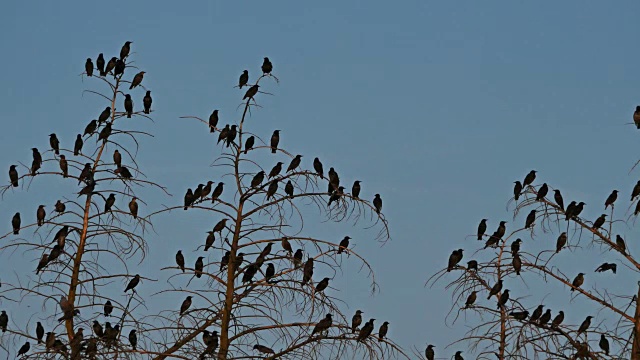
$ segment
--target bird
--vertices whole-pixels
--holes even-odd
[[[433,348],[436,346],[429,344],[425,350],[425,354],[426,360],[434,360],[435,358],[435,353]]]
[[[607,215],[605,214],[603,214],[595,220],[592,227],[592,230],[596,230],[600,228],[601,228],[602,225],[604,225],[606,219],[605,219]]]
[[[200,195],[200,199],[203,200],[209,195],[212,189],[212,187],[213,181],[207,181],[207,182],[203,188]]]
[[[20,213],[18,212],[16,212],[12,218],[12,222],[13,233],[14,235],[18,235],[21,227],[21,220]]]
[[[523,182],[522,184],[524,189],[527,185],[531,185],[533,182],[535,180],[537,171],[533,170],[531,170],[525,177]]]
[[[194,202],[200,199],[201,197],[204,185],[205,184],[198,184],[197,188],[193,191],[193,202]]]
[[[516,312],[510,312],[509,315],[513,317],[515,319],[521,321],[523,321],[528,317],[529,313],[529,312],[525,310],[526,311]]]
[[[640,201],[636,203],[636,206],[634,210],[634,214],[632,215],[637,216],[640,212]]]
[[[37,322],[36,331],[36,335],[38,342],[38,344],[41,344],[44,337],[45,331],[41,323],[42,322]]]
[[[576,206],[574,210],[574,212],[573,217],[577,218],[579,214],[583,211],[584,205],[587,205],[583,202],[579,202]]]
[[[465,308],[468,308],[474,304],[477,299],[477,291],[473,290],[468,296],[465,303]]]
[[[120,53],[120,59],[123,60],[129,55],[130,51],[130,44],[133,42],[129,41],[126,41],[124,45],[122,47]]]
[[[194,200],[193,192],[190,187],[188,189],[184,197],[184,210],[185,210],[192,205],[195,199]]]
[[[348,248],[349,244],[349,240],[352,239],[348,236],[345,236],[341,241],[338,249],[337,254],[341,254],[342,252]]]
[[[271,253],[273,244],[272,242],[269,242],[262,250],[257,259],[256,262],[260,264],[260,266],[261,266],[267,256]]]
[[[551,324],[551,328],[556,329],[557,329],[564,319],[564,313],[563,311],[559,311],[558,315],[552,320]]]
[[[114,172],[116,174],[120,176],[121,178],[126,179],[131,179],[132,177],[132,175],[128,168],[124,167],[126,166],[120,166],[122,167],[118,167]]]
[[[279,175],[282,169],[283,162],[277,162],[275,166],[273,167],[269,173],[268,178],[270,179]]]
[[[125,94],[124,106],[127,117],[127,118],[131,118],[133,111],[133,102],[130,94]]]
[[[336,202],[340,199],[344,192],[344,188],[343,186],[339,186],[336,190],[334,190],[330,197],[330,198],[327,205],[330,206],[332,202],[336,201]]]
[[[353,183],[351,195],[354,198],[359,199],[359,195],[361,190],[361,184],[360,186],[361,181],[357,180]]]
[[[264,75],[265,74],[270,74],[273,69],[273,66],[268,57],[264,57],[264,60],[261,69]]]
[[[234,141],[237,135],[237,125],[233,124],[235,125],[231,125],[231,127],[228,132],[225,141],[226,139],[226,146],[229,147]]]
[[[176,263],[178,267],[182,270],[183,274],[185,271],[185,260],[184,256],[181,251],[179,249],[175,256]]]
[[[478,262],[475,260],[471,260],[467,262],[467,270],[471,271],[472,270],[478,271]]]
[[[140,280],[140,275],[138,274],[137,273],[131,281],[130,279],[130,281],[125,289],[125,293],[129,290],[131,290],[135,292],[135,287],[139,284]]]
[[[212,202],[215,202],[216,198],[217,200],[222,193],[224,184],[225,183],[219,182],[215,188],[212,193]]]
[[[153,100],[151,96],[151,91],[147,90],[145,96],[143,97],[143,101],[144,113],[146,114],[150,114],[152,102]]]
[[[382,199],[381,199],[379,194],[375,194],[374,201],[373,199],[373,204],[375,208],[377,214],[380,214],[382,207]]]
[[[293,250],[291,245],[287,237],[282,237],[281,242],[281,244],[282,248],[290,254],[293,253]]]
[[[640,106],[636,106],[636,108],[633,115],[633,119],[637,129],[640,129]]]
[[[225,126],[220,132],[217,143],[219,144],[221,140],[222,142],[223,140],[223,144],[225,144],[224,140],[225,141],[227,136],[230,129],[230,126],[231,125],[227,124]]]
[[[616,246],[621,253],[626,256],[626,245],[624,240],[620,235],[616,235]]]
[[[257,274],[258,270],[259,272],[260,264],[256,262],[257,263],[252,263],[245,269],[242,280],[242,283],[247,283],[245,282],[253,283],[253,277]]]
[[[243,100],[248,99],[250,100],[258,93],[259,87],[260,86],[256,84],[256,85],[251,86],[246,92],[243,98]]]
[[[555,189],[554,192],[554,199],[557,205],[564,211],[564,203],[562,195],[560,191],[561,190]]]
[[[521,270],[522,266],[522,262],[520,256],[517,254],[515,254],[514,256],[513,254],[512,265],[513,266],[515,273],[516,271],[516,275],[520,275]]]
[[[230,251],[226,251],[225,255],[222,258],[220,264],[220,271],[221,271],[228,265],[230,256]]]
[[[321,292],[325,290],[328,287],[330,278],[326,277],[319,282],[317,284],[315,288],[315,292]]]
[[[215,232],[211,231],[208,231],[207,233],[208,235],[205,241],[205,246],[204,251],[208,251],[213,245],[215,241]]]
[[[103,53],[100,53],[97,58],[96,63],[97,69],[99,70],[100,76],[104,76],[106,75],[105,68],[105,61],[103,55]]]
[[[245,254],[241,252],[237,254],[235,260],[233,264],[235,271],[238,271],[242,265],[244,261],[244,256]]]
[[[136,330],[134,329],[132,329],[129,334],[128,337],[129,342],[132,347],[133,351],[137,350],[137,337]]]
[[[87,75],[87,76],[91,77],[93,73],[94,67],[93,63],[91,58],[87,58],[86,62],[85,63],[85,71]]]
[[[272,153],[276,153],[280,138],[279,134],[280,132],[280,130],[274,130],[274,131],[271,137],[270,143],[271,151]]]
[[[292,180],[288,180],[285,186],[284,190],[286,195],[290,196],[288,197],[293,197],[294,195],[294,187],[292,182],[290,181]]]
[[[375,319],[370,319],[361,329],[358,335],[357,340],[358,342],[362,342],[366,340],[370,335],[372,332],[374,328],[374,323]]]
[[[145,72],[146,71],[142,71],[137,74],[134,77],[129,88],[130,90],[138,86],[142,82]]]
[[[551,310],[549,309],[547,309],[545,313],[541,316],[538,322],[540,325],[544,325],[550,321],[551,319]]]
[[[591,318],[592,320],[593,316],[587,316],[583,322],[582,322],[577,331],[577,336],[586,331],[591,325]]]
[[[137,219],[139,206],[136,200],[138,199],[136,197],[132,197],[132,198],[128,205],[131,214],[134,219]]]
[[[608,207],[608,206],[612,206],[613,207],[616,200],[617,200],[617,196],[618,190],[613,190],[611,194],[609,195],[605,201],[605,209],[609,208]]]
[[[549,190],[547,183],[543,183],[538,190],[536,197],[536,201],[540,201],[544,200],[544,199],[548,193],[548,189]]]
[[[215,131],[219,120],[219,110],[217,109],[215,109],[209,117],[208,122],[209,127],[210,129],[210,133],[216,132]]]
[[[187,296],[185,300],[182,303],[180,309],[180,314],[181,316],[185,314],[192,304],[192,296]]]
[[[541,316],[542,315],[544,306],[543,305],[539,305],[533,312],[530,319],[530,322],[534,322],[538,321]]]
[[[609,342],[605,335],[603,334],[602,333],[599,342],[599,346],[602,351],[605,352],[606,355],[609,355],[610,347]]]
[[[564,211],[566,216],[566,220],[568,221],[569,220],[573,217],[576,210],[577,205],[576,201],[571,201]]]
[[[321,333],[327,330],[331,327],[332,323],[332,314],[328,314],[316,324],[312,331],[311,337],[317,333]]]
[[[462,351],[457,351],[454,355],[454,360],[464,360],[464,359],[461,355]]]
[[[32,148],[32,152],[33,160],[31,170],[31,175],[35,175],[38,169],[40,169],[42,162],[43,162],[42,157],[37,148]]]
[[[253,346],[253,349],[256,350],[261,353],[268,354],[275,354],[274,350],[266,346],[258,344],[257,344]]]
[[[62,213],[66,210],[66,206],[61,200],[57,200],[56,204],[54,206],[54,210],[58,213]]]
[[[62,251],[61,247],[57,244],[55,245],[54,245],[51,251],[48,256],[48,260],[47,263],[50,263],[54,261],[59,257],[62,252]]]
[[[244,153],[247,154],[249,150],[251,150],[253,147],[255,143],[255,138],[253,135],[248,138],[247,139],[245,143],[245,148]]]
[[[113,71],[114,79],[116,79],[118,75],[122,75],[124,72],[126,65],[125,67],[125,63],[123,60],[117,59],[116,62],[116,64]]]
[[[525,229],[528,228],[532,227],[533,224],[536,218],[536,211],[534,208],[528,215],[525,222]]]
[[[39,261],[38,265],[37,266],[36,274],[39,274],[40,271],[46,267],[49,261],[48,256],[48,254],[44,253]]]
[[[104,335],[104,331],[102,325],[96,320],[93,321],[92,329],[94,333],[98,338],[102,338]]]
[[[606,263],[606,262],[597,267],[596,270],[596,272],[605,272],[609,270],[610,270],[615,274],[616,274],[617,268],[617,264],[613,263]]]
[[[498,244],[500,239],[499,238],[496,234],[495,232],[494,234],[490,236],[488,240],[486,241],[484,249],[488,248],[489,247],[497,247]]]
[[[2,310],[0,314],[0,328],[4,334],[4,332],[6,332],[8,325],[8,315],[7,315],[5,310]]]
[[[559,253],[566,244],[567,242],[567,236],[566,232],[562,232],[557,239],[556,244],[556,253]]]
[[[27,341],[19,350],[17,356],[18,354],[18,358],[19,357],[28,353],[30,349],[30,343]]]
[[[300,266],[302,263],[303,252],[302,249],[297,249],[293,257],[293,261],[294,265],[296,268]]]
[[[92,176],[92,164],[90,163],[86,163],[78,178],[78,186],[81,182],[85,181],[90,180]]]
[[[518,239],[517,239],[511,244],[510,249],[513,256],[515,256],[519,253],[520,249],[520,245],[522,242],[522,241],[519,237]]]
[[[507,289],[505,289],[502,293],[500,297],[498,302],[497,307],[499,309],[504,306],[505,306],[509,299],[509,290]]]
[[[323,165],[317,156],[316,158],[315,156],[313,163],[313,167],[317,174],[322,178],[324,178],[323,169]]]
[[[487,298],[487,300],[491,298],[492,296],[496,295],[501,291],[503,286],[503,282],[502,279],[499,279],[497,283],[491,288],[489,294]]]
[[[463,249],[453,250],[449,258],[447,269],[447,272],[449,272],[455,268],[462,259],[463,257]]]
[[[108,301],[104,304],[103,309],[104,316],[110,316],[113,311],[114,308],[110,300],[106,300]]]
[[[45,205],[39,205],[39,206],[36,213],[37,220],[37,224],[38,226],[42,226],[44,223],[44,222],[46,214],[45,208],[44,210]]]
[[[105,69],[105,75],[111,72],[115,67],[118,59],[116,57],[112,57],[107,63]]]
[[[636,197],[640,195],[640,180],[639,180],[634,187],[632,191],[631,198],[630,202],[631,201],[633,201]]]
[[[90,134],[89,135],[93,134],[96,130],[98,126],[97,120],[93,120],[89,122],[85,128],[84,133],[82,134],[86,135]]]
[[[204,266],[204,265],[203,261],[204,257],[198,257],[195,264],[194,269],[195,275],[197,278],[201,278],[203,272]]]
[[[302,156],[303,155],[297,155],[295,156],[290,163],[286,171],[287,172],[293,171],[300,165]]]
[[[351,327],[352,333],[356,333],[356,332],[358,328],[362,322],[362,316],[363,312],[360,310],[356,310],[356,312],[352,318]]]
[[[82,135],[78,133],[74,144],[74,156],[78,156],[81,153],[83,145]]]
[[[220,233],[224,230],[226,226],[226,222],[229,220],[227,219],[226,218],[221,220],[214,226],[212,231],[215,233],[217,232]]]
[[[338,189],[340,182],[339,176],[333,167],[331,167],[328,172],[329,182],[328,188],[328,192],[330,193],[337,189]]]
[[[381,343],[387,335],[389,322],[385,321],[381,326],[379,329],[379,331],[378,338]]]
[[[251,188],[257,188],[261,184],[264,179],[265,173],[264,171],[260,171],[255,175],[251,181]]]
[[[519,197],[521,194],[523,187],[522,183],[520,181],[516,181],[515,180],[514,185],[515,183],[513,191],[514,195],[514,199],[517,201],[519,198]]]
[[[60,248],[64,248],[64,246],[65,240],[69,233],[69,227],[68,225],[64,225],[61,229],[57,231],[54,237],[54,239],[60,247]]]
[[[272,279],[275,275],[275,267],[273,263],[268,263],[267,268],[265,272],[265,280],[270,283],[271,277]]]
[[[103,129],[100,132],[98,136],[98,141],[100,140],[104,140],[106,141],[111,134],[112,132],[112,128],[111,123],[107,123]]]
[[[570,291],[575,291],[575,289],[580,287],[584,282],[584,273],[579,273],[574,279],[572,283],[572,287]]]
[[[59,141],[55,133],[53,133],[49,135],[50,137],[49,139],[50,145],[52,149],[56,155],[59,155]]]
[[[487,219],[482,219],[478,226],[477,233],[477,240],[482,240],[487,228]]]
[[[10,182],[13,187],[18,187],[19,185],[19,180],[18,182],[19,177],[18,173],[16,169],[17,165],[10,165],[9,174]]]
[[[303,285],[310,281],[313,275],[314,267],[314,258],[310,257],[305,264],[303,270],[303,276],[302,283]]]
[[[243,73],[240,75],[239,80],[239,89],[242,89],[242,87],[247,85],[249,78],[248,70],[243,70]]]
[[[115,194],[110,194],[105,203],[104,213],[111,211],[112,206],[115,204]]]

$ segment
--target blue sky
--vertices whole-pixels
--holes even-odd
[[[29,161],[31,147],[48,148],[47,134],[56,132],[62,142],[71,144],[75,135],[106,106],[100,100],[81,91],[93,85],[80,77],[85,59],[103,52],[116,55],[125,40],[131,40],[136,63],[147,72],[144,82],[154,94],[154,123],[147,128],[156,137],[142,141],[140,159],[151,178],[158,179],[177,197],[154,199],[163,203],[178,203],[185,189],[214,174],[209,164],[218,151],[198,124],[177,118],[184,115],[207,116],[213,108],[220,108],[222,122],[238,118],[238,91],[232,88],[243,68],[256,75],[264,55],[270,57],[281,84],[268,87],[275,97],[263,97],[264,108],[253,112],[252,130],[267,137],[273,129],[282,129],[282,141],[294,152],[303,154],[308,166],[315,155],[336,167],[346,180],[362,179],[364,195],[382,194],[393,238],[385,247],[365,243],[370,232],[349,229],[359,249],[375,267],[382,291],[373,298],[343,286],[359,277],[346,276],[340,294],[346,301],[391,322],[389,336],[406,348],[431,342],[442,348],[462,335],[458,329],[443,326],[443,314],[449,310],[449,297],[440,286],[424,288],[424,280],[443,267],[452,248],[477,246],[464,237],[474,232],[480,218],[489,218],[491,232],[499,219],[511,219],[504,209],[514,180],[521,180],[530,169],[539,170],[539,179],[563,190],[566,198],[578,198],[595,207],[586,209],[587,217],[598,217],[601,204],[613,188],[619,189],[625,202],[639,172],[628,173],[638,156],[635,150],[637,131],[628,124],[638,100],[638,4],[634,2],[487,2],[368,1],[309,3],[156,2],[150,4],[121,2],[92,7],[81,1],[6,4],[0,16],[0,69],[0,110],[4,135],[0,144],[0,162],[4,168],[18,160]],[[186,230],[179,236],[173,227],[161,226],[149,241],[171,247],[175,241],[196,245],[203,241],[201,229]],[[0,218],[8,222],[21,198],[14,193],[0,205]],[[173,250],[141,265],[140,271],[154,271],[173,260]],[[56,197],[36,181],[42,198],[52,205]],[[621,232],[630,238],[634,231],[624,227]],[[340,236],[339,231],[327,230],[327,236]],[[60,185],[52,185],[52,191],[67,189]],[[184,225],[196,220],[183,217]]]

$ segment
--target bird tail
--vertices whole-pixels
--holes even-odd
[[[104,71],[100,71],[100,76],[106,76],[106,72]]]
[[[277,152],[277,148],[272,148],[271,151],[272,153],[276,153]]]
[[[133,89],[134,85],[133,87],[133,84],[131,84],[129,89],[131,89],[129,90]]]

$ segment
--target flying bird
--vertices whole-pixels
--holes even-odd
[[[617,264],[613,263],[606,263],[606,262],[602,264],[594,271],[599,272],[605,272],[609,270],[610,270],[615,274],[616,274],[617,268]]]

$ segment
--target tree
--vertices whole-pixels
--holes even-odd
[[[33,162],[10,167],[10,180],[1,190],[3,197],[17,197],[44,178],[66,184],[76,194],[60,199],[49,213],[33,205],[36,220],[26,209],[13,221],[15,230],[1,236],[4,257],[19,251],[32,257],[38,276],[17,273],[14,280],[2,279],[3,298],[15,305],[5,308],[11,319],[28,304],[40,304],[42,324],[8,322],[7,332],[19,346],[29,339],[31,346],[23,352],[30,358],[140,358],[225,359],[240,358],[298,359],[343,356],[374,358],[406,357],[400,348],[386,337],[378,340],[378,323],[371,335],[351,330],[352,314],[336,296],[331,283],[346,262],[359,261],[371,284],[372,293],[377,290],[374,274],[367,261],[354,250],[348,238],[330,239],[305,231],[305,225],[314,220],[324,223],[364,222],[377,229],[377,239],[384,243],[391,237],[379,195],[361,198],[359,185],[349,192],[333,167],[325,174],[314,161],[314,170],[308,170],[305,161],[282,148],[275,135],[269,142],[245,130],[252,110],[260,107],[256,99],[266,95],[261,80],[278,80],[271,72],[273,68],[267,57],[255,82],[244,80],[242,111],[238,124],[219,127],[217,110],[206,120],[191,116],[206,125],[201,137],[213,136],[223,151],[213,164],[222,171],[216,182],[204,180],[194,190],[189,189],[180,204],[153,211],[139,193],[141,187],[154,188],[167,195],[167,189],[146,177],[137,161],[140,137],[150,135],[137,119],[151,119],[153,108],[150,92],[145,90],[144,71],[135,70],[130,55],[131,42],[126,42],[118,56],[105,63],[102,53],[95,63],[87,59],[86,78],[103,82],[108,88],[106,93],[86,90],[106,100],[108,104],[78,137],[73,149],[68,146],[70,136],[50,137],[51,151],[33,151]],[[166,286],[155,289],[152,298],[184,298],[181,305],[161,300],[161,310],[150,305],[147,293],[159,275],[130,272],[136,262],[149,262],[147,238],[154,232],[152,220],[175,221],[171,215],[183,211],[205,213],[211,222],[198,250],[202,256],[195,261],[179,251],[174,265],[161,269],[170,274]],[[108,263],[120,263],[121,272],[104,265]],[[281,171],[271,170],[278,160],[283,163]],[[3,341],[6,352],[16,352]]]
[[[487,227],[484,219],[473,238],[481,241],[465,246],[464,260],[458,258],[456,249],[449,259],[450,272],[442,270],[429,279],[428,284],[446,279],[454,301],[448,317],[451,322],[459,321],[461,316],[473,323],[464,338],[458,342],[468,342],[481,359],[544,359],[548,358],[571,359],[616,359],[621,358],[640,359],[640,337],[637,332],[640,327],[639,284],[628,278],[620,278],[616,270],[640,272],[640,262],[631,254],[621,233],[640,212],[640,185],[632,186],[631,205],[627,205],[629,196],[607,191],[600,204],[588,204],[591,211],[581,211],[588,206],[577,199],[565,197],[568,192],[537,181],[536,171],[531,171],[522,182],[516,180],[510,204],[515,201],[512,222],[503,224],[512,231],[501,230],[499,224]],[[625,280],[626,293],[616,293],[612,284]],[[586,218],[585,213],[595,212],[603,215]],[[591,310],[586,312],[578,310],[584,307]],[[471,295],[474,291],[477,295],[477,300]]]

